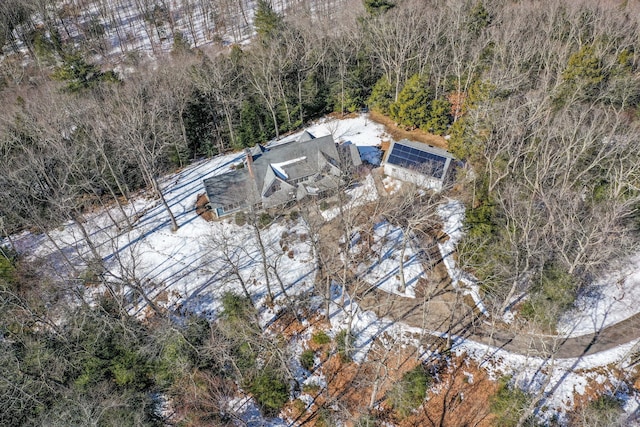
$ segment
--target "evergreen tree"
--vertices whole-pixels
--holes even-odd
[[[480,33],[482,29],[486,28],[491,22],[491,18],[487,10],[482,2],[480,1],[471,9],[467,26],[470,32],[476,35]]]
[[[589,100],[596,96],[605,79],[605,74],[600,59],[596,54],[593,44],[583,46],[569,58],[566,69],[563,71],[562,75],[565,85],[563,89],[566,92],[578,91],[581,96],[584,100]],[[566,94],[562,94],[561,98]]]
[[[263,39],[271,38],[281,30],[283,23],[282,16],[275,12],[270,1],[266,0],[258,0],[254,19],[254,23],[258,36]]]
[[[210,99],[206,95],[199,91],[195,91],[185,110],[183,115],[188,144],[189,154],[193,159],[201,155],[210,156],[218,154],[218,150],[214,143],[215,126],[220,122],[220,118],[217,113]]]
[[[178,55],[182,54],[191,53],[191,45],[189,39],[185,36],[183,32],[179,31],[174,32],[173,46],[171,52],[173,54]]]
[[[398,96],[398,100],[389,107],[390,116],[400,124],[409,127],[424,127],[431,118],[431,103],[433,99],[433,95],[426,76],[415,73],[407,82]]]
[[[254,100],[250,99],[243,102],[240,112],[240,124],[237,130],[237,146],[234,148],[240,148],[252,146],[265,141],[274,135],[266,130],[272,129],[274,125],[269,121],[269,117]]]
[[[100,82],[104,81],[111,82],[115,82],[119,81],[117,75],[112,71],[102,72],[98,66],[89,63],[79,54],[69,54],[64,57],[62,65],[56,68],[52,77],[57,80],[66,82],[66,90],[70,92],[77,92],[95,87]]]
[[[368,99],[368,105],[373,110],[385,114],[389,114],[390,107],[393,102],[393,94],[391,85],[386,76],[382,76],[373,87],[370,97]]]
[[[385,12],[396,6],[393,2],[386,0],[364,0],[364,5],[365,9],[369,14],[373,15],[377,15]]]
[[[447,100],[441,99],[436,99],[431,102],[431,107],[429,113],[430,117],[425,124],[420,127],[425,130],[432,133],[441,135],[445,134],[451,122],[451,105]]]

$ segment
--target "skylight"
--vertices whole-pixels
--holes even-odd
[[[306,160],[306,156],[301,157],[293,159],[282,162],[276,163],[271,163],[271,166],[276,174],[282,179],[289,179],[288,175],[285,170],[284,167],[292,164]]]

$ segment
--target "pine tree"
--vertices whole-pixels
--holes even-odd
[[[447,100],[441,99],[434,99],[431,103],[430,111],[429,112],[430,116],[426,123],[420,127],[423,129],[432,133],[441,135],[446,132],[451,122],[451,105]]]
[[[469,16],[467,26],[470,32],[476,35],[478,34],[491,23],[491,18],[487,10],[482,2],[478,2],[471,10]]]
[[[265,129],[271,129],[272,123],[265,124],[269,119],[268,115],[264,115],[264,110],[252,98],[243,102],[240,112],[240,124],[237,130],[237,144],[236,148],[251,147],[268,139],[273,135],[267,133]]]
[[[424,127],[431,117],[431,103],[433,99],[433,95],[426,76],[415,73],[407,82],[398,96],[398,100],[390,106],[390,114],[392,118],[402,125],[409,127]]]
[[[568,92],[579,91],[585,100],[589,100],[596,96],[604,81],[606,76],[603,70],[600,58],[597,56],[593,45],[584,45],[569,58],[567,66],[562,75],[565,85],[564,90]]]
[[[52,77],[57,80],[66,82],[66,90],[70,92],[78,92],[85,89],[89,89],[95,87],[100,81],[115,82],[119,81],[117,75],[112,71],[102,72],[98,66],[88,63],[80,54],[71,54],[64,57],[62,65],[56,68]]]
[[[385,12],[394,7],[395,7],[395,4],[387,0],[364,0],[364,5],[365,9],[369,14],[373,15],[377,15]]]
[[[270,1],[266,0],[258,0],[254,19],[254,23],[258,36],[263,39],[273,38],[282,28],[283,22],[282,16],[275,12]]]
[[[382,114],[389,114],[389,109],[393,101],[392,88],[388,79],[383,75],[376,83],[373,87],[370,97],[368,99],[368,104],[371,109]]]

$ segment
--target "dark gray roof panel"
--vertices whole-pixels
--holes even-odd
[[[316,137],[307,131],[304,131],[300,136],[297,141],[300,142],[308,141],[316,138]]]
[[[214,176],[203,181],[204,185],[211,204],[213,208],[227,206],[244,202],[250,203],[252,200],[255,204],[256,196],[255,185],[250,177],[246,168],[234,170],[224,174]]]

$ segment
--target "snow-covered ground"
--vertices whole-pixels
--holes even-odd
[[[422,251],[414,249],[413,240],[410,235],[405,237],[403,230],[399,227],[394,226],[387,222],[383,222],[373,225],[373,242],[370,248],[373,253],[367,260],[358,266],[357,271],[361,278],[373,286],[386,292],[410,298],[415,298],[415,289],[419,279],[425,275],[421,260]],[[405,291],[400,290],[402,285],[400,267],[403,249],[404,244],[404,261],[402,266],[405,284]],[[360,251],[362,242],[352,242],[353,250]]]
[[[373,201],[377,199],[378,195],[375,187],[375,183],[371,175],[367,175],[363,182],[359,184],[355,184],[353,187],[346,190],[347,202],[343,208],[343,212],[346,209],[353,209]],[[333,219],[340,215],[341,210],[339,206],[337,206],[321,211],[323,218],[328,221]]]
[[[574,401],[574,394],[583,395],[589,385],[601,385],[611,393],[617,393],[623,397],[626,411],[630,413],[640,405],[640,397],[635,393],[626,394],[627,388],[616,376],[615,372],[618,362],[629,356],[629,353],[640,340],[635,340],[611,350],[579,358],[552,360],[513,354],[493,347],[477,343],[457,337],[453,348],[457,355],[466,355],[474,359],[496,379],[504,375],[509,375],[518,387],[534,395],[543,392],[542,399],[538,407],[543,409],[535,415],[546,422],[556,415],[563,421],[567,411],[571,409]]]
[[[113,208],[108,212],[99,211],[85,215],[84,226],[95,249],[103,259],[107,270],[106,276],[115,281],[135,280],[142,284],[149,298],[153,299],[162,295],[167,306],[177,306],[214,315],[219,308],[218,297],[226,291],[241,292],[240,283],[231,263],[235,265],[247,287],[258,303],[267,293],[265,277],[254,230],[249,225],[237,226],[232,219],[208,223],[195,214],[195,204],[198,194],[205,192],[201,181],[211,176],[229,171],[231,166],[242,161],[243,153],[235,153],[197,162],[177,173],[166,177],[160,183],[167,201],[180,227],[172,233],[168,214],[160,202],[144,191],[135,196],[132,202],[123,208],[134,224],[134,228],[126,232],[126,224],[119,209]],[[302,221],[280,221],[260,232],[269,256],[275,265],[270,266],[269,284],[277,298],[281,293],[278,275],[287,293],[296,294],[311,289],[315,273],[315,266]],[[91,250],[78,226],[70,222],[48,233],[64,253],[63,257],[53,244],[42,235],[25,232],[12,238],[18,251],[36,257],[48,259],[52,274],[66,275],[70,273],[65,257],[81,270],[92,256]],[[368,121],[365,115],[353,119],[320,121],[309,129],[319,136],[333,132],[337,139],[355,141],[365,147],[376,146],[385,135],[381,126]],[[352,189],[352,203],[359,203],[377,197],[372,179],[368,177],[362,184]],[[287,138],[297,138],[298,133]]]
[[[561,421],[568,410],[572,408],[575,394],[584,394],[589,386],[598,385],[623,397],[626,411],[630,413],[640,406],[640,396],[629,392],[616,376],[617,364],[629,356],[630,352],[640,341],[636,340],[614,349],[585,357],[553,360],[514,354],[491,346],[477,343],[454,335],[452,349],[457,356],[466,356],[477,362],[481,368],[486,369],[494,380],[508,374],[518,387],[534,395],[543,390],[543,397],[539,407],[544,409],[535,415],[545,422],[558,415]],[[331,306],[331,335],[334,336],[349,324],[355,337],[353,359],[358,362],[365,360],[374,341],[379,339],[383,346],[418,346],[422,359],[427,360],[433,356],[431,350],[420,348],[420,339],[425,333],[443,337],[447,335],[435,330],[425,330],[377,317],[373,312],[364,310],[347,295],[343,303],[340,291],[336,288]]]
[[[418,328],[412,327],[405,324],[378,317],[372,311],[362,310],[360,306],[347,295],[343,297],[338,286],[334,290],[332,302],[330,306],[331,335],[335,337],[340,331],[348,329],[349,323],[354,340],[352,344],[353,350],[351,356],[353,360],[360,363],[365,360],[373,343],[377,338],[384,347],[394,347],[412,345],[418,347],[420,338],[425,332]]]
[[[61,2],[51,2],[49,15],[57,18],[51,20],[63,41],[77,43],[82,40],[91,47],[97,59],[131,56],[153,56],[172,51],[177,34],[181,35],[183,41],[192,47],[214,44],[224,46],[247,43],[255,34],[253,23],[257,0],[240,0],[228,2],[213,1],[174,0],[167,2],[128,0],[91,0],[79,3],[75,0],[65,0]],[[340,12],[340,1],[328,5],[322,0],[318,0],[307,10],[311,16],[327,19]],[[299,0],[279,0],[271,2],[275,11],[285,15],[288,8],[299,8]],[[30,33],[32,26],[14,28],[14,36],[18,50],[27,56],[29,51],[19,36],[20,32]],[[36,26],[44,24],[42,13],[37,13],[32,18]],[[5,47],[5,52],[9,52],[9,47]]]
[[[557,330],[563,337],[575,337],[594,333],[602,329],[620,322],[633,316],[640,312],[640,254],[637,254],[626,263],[625,269],[600,279],[587,287],[588,291],[579,296],[573,309],[568,312],[561,318]],[[445,265],[455,286],[458,282],[462,283],[462,288],[473,297],[479,309],[486,313],[481,301],[477,280],[458,268],[454,257],[455,247],[463,236],[462,226],[464,217],[464,207],[460,202],[453,200],[439,208],[439,213],[443,220],[443,231],[450,236],[448,240],[439,244],[440,251]]]
[[[85,227],[91,235],[90,239],[104,260],[108,277],[115,281],[138,280],[151,299],[164,298],[166,305],[214,315],[219,309],[219,298],[225,292],[243,293],[235,271],[236,267],[257,303],[267,296],[267,284],[254,230],[249,225],[239,226],[230,220],[208,223],[196,215],[194,208],[197,194],[203,192],[202,179],[228,170],[230,165],[241,160],[242,154],[232,154],[197,163],[163,181],[164,194],[180,226],[176,232],[171,231],[167,211],[154,199],[147,199],[143,193],[128,209],[140,215],[134,229],[128,232],[120,233],[105,213],[97,213],[86,217]],[[269,283],[276,298],[281,295],[278,275],[287,293],[293,295],[310,290],[314,282],[315,266],[309,245],[304,237],[306,230],[300,221],[280,222],[260,232],[269,258],[274,265],[270,265]],[[74,263],[81,267],[90,256],[89,249],[76,225],[70,223],[49,233]],[[39,257],[53,256],[57,263],[61,262],[54,247],[40,236],[25,233],[13,239],[17,249]],[[116,218],[120,213],[114,208],[109,214]],[[66,269],[62,263],[55,267],[58,271]]]
[[[135,223],[131,231],[122,231],[126,224],[119,209],[114,208],[109,212],[96,212],[85,215],[84,225],[95,248],[106,264],[107,277],[115,281],[135,280],[142,284],[150,299],[162,296],[167,306],[177,306],[214,315],[219,308],[219,297],[226,291],[241,292],[240,283],[229,261],[235,264],[249,290],[258,302],[267,295],[265,277],[254,231],[249,225],[238,226],[231,220],[208,223],[196,215],[194,207],[197,195],[203,192],[202,180],[214,175],[229,171],[231,166],[242,161],[243,154],[236,153],[194,163],[180,172],[165,178],[161,183],[165,197],[180,226],[176,232],[172,232],[167,212],[159,202],[148,193],[142,191],[124,210]],[[295,294],[310,290],[315,277],[315,266],[309,245],[303,238],[306,232],[301,221],[279,222],[261,232],[269,257],[278,266],[270,266],[269,283],[275,295],[281,294],[278,277],[283,282],[287,293]],[[92,256],[90,248],[77,225],[70,222],[49,233],[64,253],[63,257],[53,244],[43,236],[26,232],[12,239],[18,251],[36,257],[48,258],[52,274],[70,274],[65,257],[81,269]],[[333,132],[337,139],[350,139],[366,147],[378,145],[384,132],[381,126],[369,122],[365,115],[342,121],[328,120],[312,126],[310,130],[319,136]],[[351,190],[353,203],[359,203],[377,197],[371,177]],[[114,220],[119,223],[119,228],[114,225]],[[288,137],[297,138],[298,134]]]
[[[568,336],[577,336],[594,333],[601,329],[612,325],[628,318],[640,312],[640,254],[637,254],[629,259],[624,270],[609,275],[598,280],[588,287],[588,291],[580,295],[575,303],[575,307],[561,318],[558,327],[559,332]]]
[[[464,294],[470,295],[473,299],[477,307],[483,314],[488,315],[481,298],[478,284],[476,279],[466,272],[457,267],[454,255],[456,250],[456,246],[463,236],[463,223],[465,212],[464,204],[454,200],[451,201],[439,207],[438,212],[443,221],[443,231],[450,237],[445,241],[438,244],[439,250],[446,268],[452,281],[452,286],[462,288]]]
[[[246,427],[289,427],[290,423],[286,422],[281,418],[265,419],[262,415],[259,406],[250,395],[245,395],[232,399],[227,405],[230,412],[234,413],[243,423],[242,425]]]

